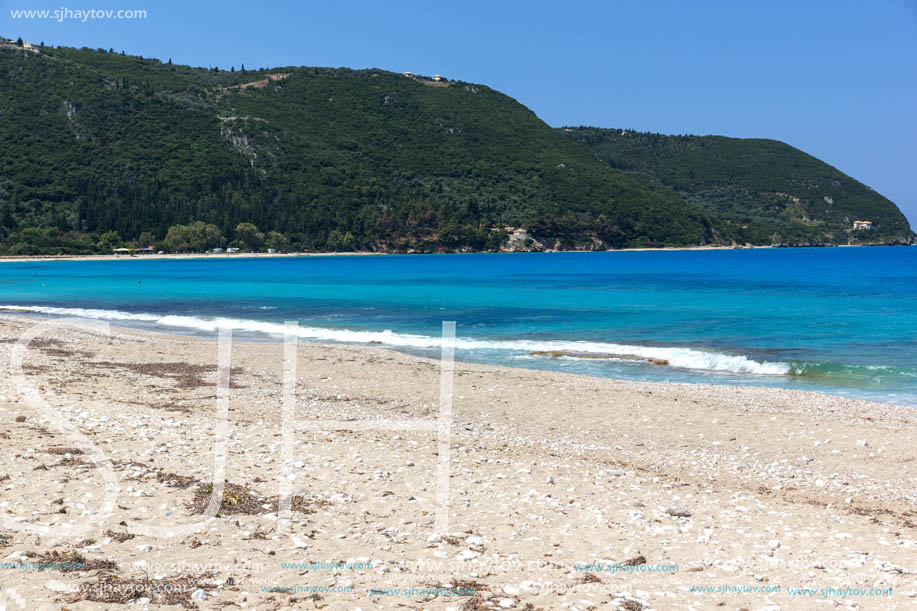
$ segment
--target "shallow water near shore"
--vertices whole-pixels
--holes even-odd
[[[303,340],[372,343],[426,355],[438,355],[442,320],[457,321],[456,357],[463,360],[627,379],[773,386],[804,389],[917,407],[917,247],[877,247],[706,251],[563,253],[229,259],[28,262],[0,265],[0,304],[48,316],[77,316],[109,320],[116,325],[212,337],[218,324],[231,325],[237,338],[277,340],[286,320],[298,320]]]

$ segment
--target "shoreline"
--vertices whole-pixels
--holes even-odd
[[[861,608],[905,608],[917,595],[917,534],[913,471],[917,418],[906,408],[785,389],[640,382],[455,362],[449,439],[444,447],[435,430],[374,430],[375,421],[436,421],[440,397],[439,361],[376,347],[299,343],[294,420],[357,423],[352,430],[304,429],[294,434],[292,456],[283,456],[282,344],[239,342],[232,351],[227,432],[221,435],[215,409],[217,345],[213,340],[114,328],[107,334],[62,327],[35,338],[25,358],[24,372],[55,410],[81,431],[112,463],[120,488],[112,514],[97,529],[75,538],[48,534],[38,537],[0,527],[0,553],[11,563],[66,557],[114,567],[120,584],[136,584],[156,609],[194,602],[202,609],[219,609],[245,598],[250,606],[379,610],[408,602],[433,610],[465,608],[604,608],[673,610],[696,606],[760,607],[766,597],[751,587],[773,586],[766,599],[786,609],[810,608],[787,593],[790,588],[871,587],[892,590],[887,595],[855,597]],[[49,525],[77,524],[98,514],[105,481],[75,442],[28,406],[10,376],[0,377],[0,478],[4,486],[3,518]],[[40,608],[115,609],[116,599],[79,594],[104,581],[105,571],[49,571],[6,571],[3,582]],[[135,531],[133,525],[192,524],[203,501],[220,438],[228,445],[222,513],[190,532],[166,538]],[[450,452],[448,531],[434,534],[438,458],[445,447]],[[0,320],[0,361],[9,361],[15,340],[36,320],[3,316]],[[285,480],[296,500],[290,536],[279,532],[276,496]],[[393,591],[410,588],[442,588],[445,593],[408,598]],[[746,591],[690,591],[691,584],[747,586]],[[169,600],[153,590],[169,583],[188,587]],[[616,564],[649,568],[609,573],[587,567]],[[303,570],[301,562],[336,563],[339,568]],[[305,587],[328,588],[313,599]]]
[[[842,245],[807,246],[775,246],[771,245],[739,246],[697,246],[646,248],[629,248],[593,251],[585,250],[550,251],[493,251],[430,253],[406,253],[365,251],[343,252],[260,253],[226,253],[214,254],[194,253],[190,254],[178,253],[170,253],[146,255],[126,255],[106,254],[84,255],[0,255],[0,263],[13,262],[84,261],[185,260],[274,258],[358,256],[418,256],[486,254],[501,255],[536,254],[633,252],[725,251],[746,250],[781,250],[789,248],[852,248],[909,246],[901,244],[846,244]]]
[[[844,394],[836,391],[848,387],[829,386],[822,388],[811,384],[794,387],[786,384],[770,385],[759,383],[728,382],[677,380],[673,381],[647,380],[647,383],[703,385],[720,388],[755,388],[806,392],[855,401],[864,401],[899,408],[917,410],[917,405],[904,402],[894,402],[890,399]],[[581,353],[574,350],[551,350],[533,350],[527,355],[555,358],[565,357],[591,360],[608,358],[621,361],[649,363],[661,368],[672,368],[708,379],[720,374],[742,377],[740,373],[731,370],[693,369],[671,364],[665,357],[642,356],[626,353]],[[143,325],[133,326],[123,319],[88,316],[89,320],[102,322],[122,332],[146,333],[193,340],[214,341],[210,336],[201,334],[201,329],[176,326],[162,329]],[[302,337],[298,342],[321,346],[351,346],[357,348],[375,348],[402,354],[417,355],[410,345],[389,344],[382,341],[365,341],[342,339],[333,340]],[[555,372],[625,383],[642,379],[631,377],[611,377],[565,370],[552,367],[538,367],[489,363],[457,357],[456,362],[536,372]],[[0,321],[5,317],[27,320],[50,321],[73,317],[84,318],[77,312],[50,313],[31,310],[28,306],[10,306],[0,305]],[[234,335],[237,341],[255,344],[279,344],[283,342],[282,329],[271,332],[262,330],[256,331],[233,327]],[[258,323],[257,319],[239,319],[239,321]],[[756,374],[785,377],[791,374]],[[758,365],[768,365],[769,361],[759,361]],[[790,366],[793,362],[776,362]]]
[[[651,384],[682,384],[732,388],[755,388],[807,392],[836,398],[863,401],[900,408],[917,410],[917,405],[863,396],[852,396],[834,392],[839,387],[793,387],[786,385],[771,385],[756,383],[674,380],[676,381],[646,380]],[[555,358],[562,357],[582,358],[588,360],[610,358],[615,360],[647,363],[663,368],[672,368],[708,378],[721,374],[741,376],[738,372],[729,370],[687,369],[670,363],[667,359],[623,353],[618,354],[600,353],[580,353],[573,350],[534,350],[527,355]],[[212,337],[201,334],[201,330],[188,327],[150,328],[142,325],[132,326],[124,320],[90,317],[89,320],[102,322],[122,332],[146,333],[193,340],[214,341]],[[298,342],[321,346],[351,346],[357,348],[374,348],[409,355],[418,355],[407,345],[387,344],[383,341],[329,340],[302,337]],[[571,371],[550,367],[537,367],[488,363],[474,360],[464,360],[457,356],[456,362],[536,372],[555,372],[625,383],[637,380],[641,378],[613,377]],[[0,306],[0,321],[5,317],[42,321],[58,320],[62,317],[82,317],[77,313],[59,313],[37,312],[24,307],[10,306]],[[235,327],[233,335],[236,341],[257,344],[279,344],[283,342],[281,329],[274,332],[245,330]],[[260,322],[254,319],[241,319],[251,322]],[[782,377],[790,374],[769,374]]]

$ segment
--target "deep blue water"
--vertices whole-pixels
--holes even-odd
[[[106,318],[118,324],[174,332],[213,335],[218,318],[250,338],[277,339],[285,320],[299,320],[305,340],[376,342],[417,353],[436,354],[442,320],[457,321],[458,359],[632,379],[764,385],[806,389],[917,406],[917,247],[878,247],[709,251],[316,257],[0,263],[0,304],[34,308],[37,313]],[[666,359],[668,367],[643,362],[530,355],[538,350],[564,350],[596,354],[624,354]]]

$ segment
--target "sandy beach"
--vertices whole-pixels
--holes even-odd
[[[438,440],[436,431],[373,430],[372,420],[435,420],[440,406],[440,362],[373,347],[301,343],[298,348],[295,419],[364,422],[366,430],[296,431],[292,457],[282,457],[282,343],[235,341],[232,351],[224,492],[218,516],[200,521],[208,501],[219,434],[215,341],[112,328],[109,334],[55,328],[32,341],[22,371],[48,404],[89,440],[113,466],[119,488],[112,512],[100,526],[74,538],[59,535],[103,512],[105,478],[71,436],[56,429],[29,405],[9,370],[15,341],[40,319],[5,313],[0,318],[0,487],[0,582],[7,609],[114,609],[129,601],[138,608],[261,609],[728,609],[908,609],[917,607],[917,426],[911,409],[805,392],[767,388],[627,382],[558,373],[455,363],[449,473],[448,533],[435,534]],[[277,495],[283,490],[284,461],[291,463],[292,523],[290,536],[279,532]],[[167,537],[140,533],[137,525],[172,527],[198,522],[189,532]],[[45,535],[19,531],[28,524],[48,527]]]

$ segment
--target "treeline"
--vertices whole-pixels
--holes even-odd
[[[159,237],[148,231],[141,232],[137,239],[124,240],[116,231],[108,231],[101,234],[63,231],[57,227],[31,227],[23,229],[13,236],[8,247],[3,249],[3,254],[14,255],[63,254],[109,254],[118,249],[151,249],[172,253],[200,253],[219,248],[238,248],[243,251],[257,252],[263,249],[273,249],[279,252],[297,252],[310,250],[304,241],[276,231],[262,232],[252,223],[239,223],[228,238],[216,225],[197,221],[186,225],[175,225],[169,228],[164,237]],[[350,251],[356,249],[356,241],[351,233],[333,236],[334,247],[330,251]]]
[[[28,227],[12,234],[0,247],[0,254],[17,256],[48,254],[110,254],[118,249],[149,249],[171,253],[201,253],[219,248],[237,248],[244,252],[258,252],[270,248],[278,252],[344,252],[386,250],[355,236],[352,232],[332,229],[318,246],[314,235],[302,233],[288,234],[275,231],[262,232],[253,223],[241,223],[227,236],[217,225],[196,221],[186,225],[181,224],[170,226],[163,237],[148,231],[142,231],[136,239],[123,239],[118,232],[110,230],[100,234],[61,230],[57,227]],[[461,248],[473,243],[475,250],[498,250],[506,236],[505,232],[486,232],[456,225],[445,228],[435,241],[403,239],[398,245],[400,251],[433,252],[447,248]]]

